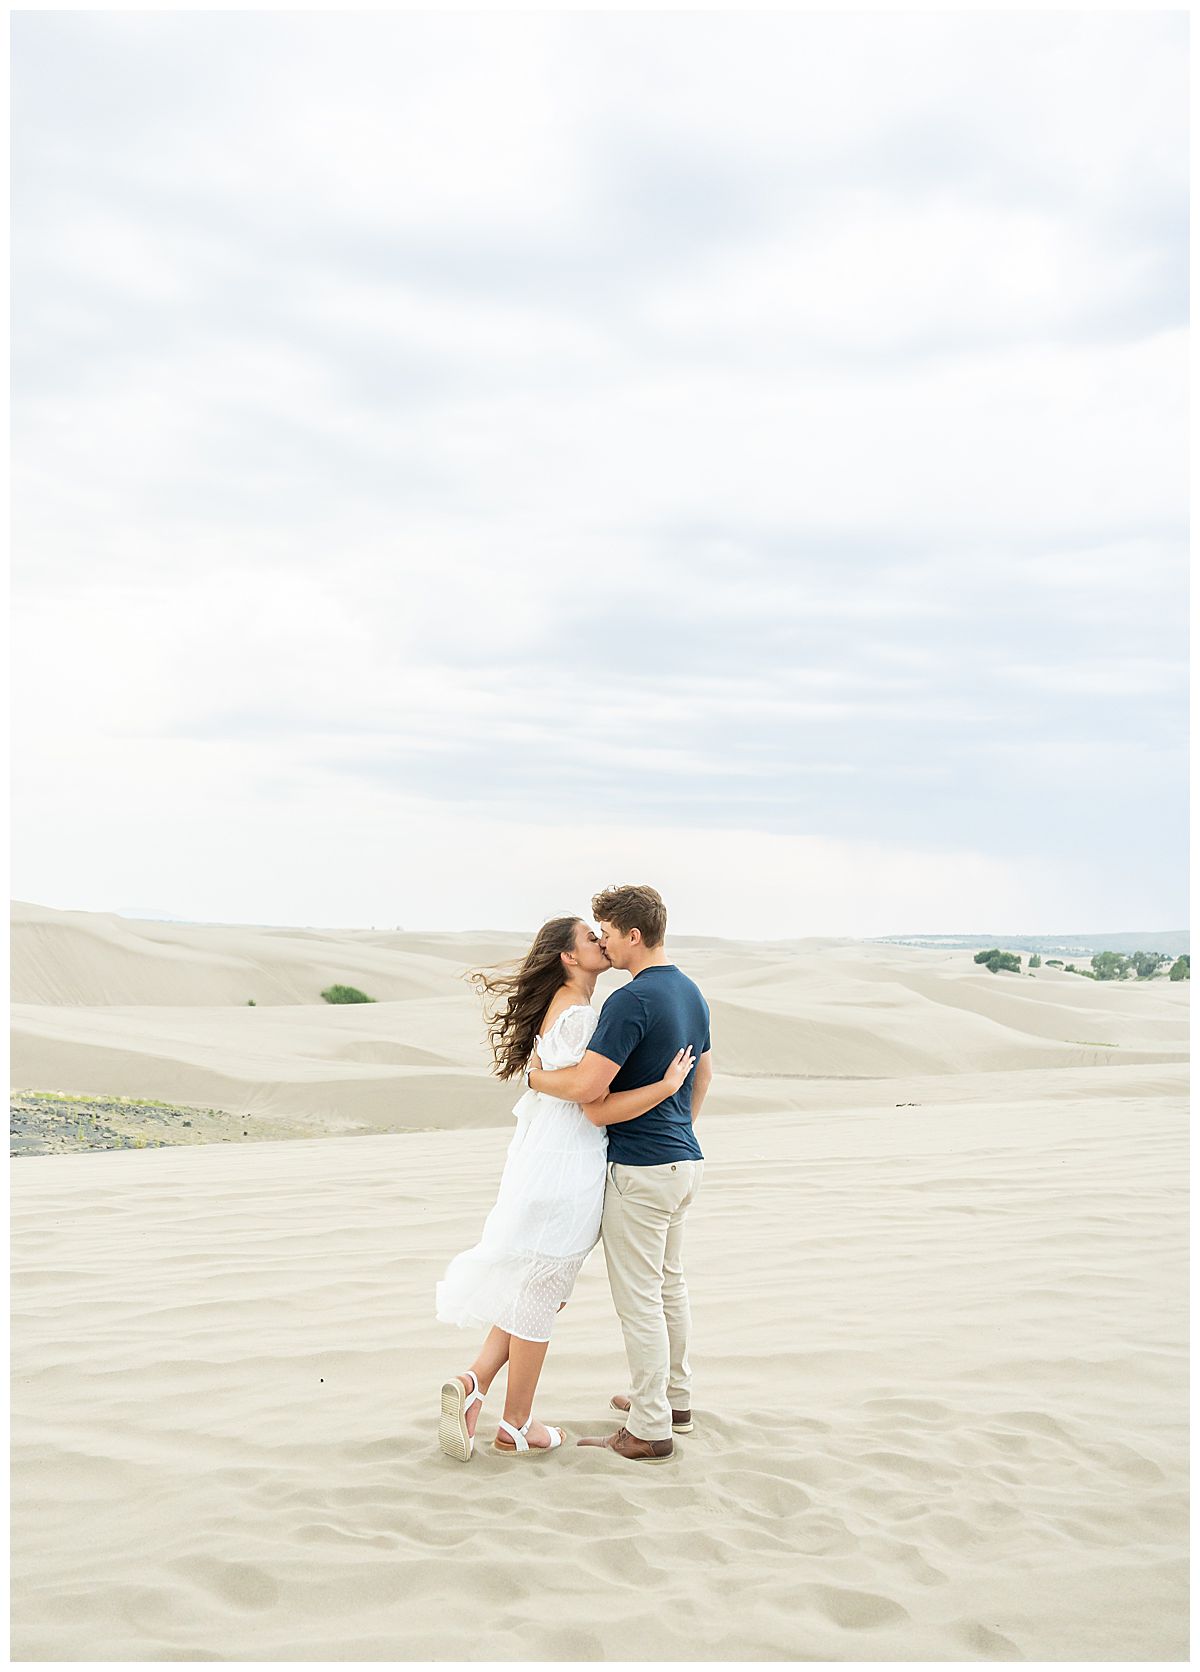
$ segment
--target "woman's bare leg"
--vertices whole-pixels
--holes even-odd
[[[481,1392],[486,1394],[493,1380],[508,1359],[510,1350],[510,1335],[494,1325],[470,1368],[477,1380]],[[482,1406],[476,1401],[466,1410],[465,1421],[468,1434],[474,1436]],[[469,1397],[473,1389],[470,1375],[458,1375],[458,1379]]]
[[[512,1334],[509,1344],[509,1361],[504,1420],[515,1428],[520,1428],[530,1418],[536,1389],[548,1347],[548,1341],[530,1341]],[[532,1448],[545,1447],[550,1444],[550,1435],[544,1424],[534,1420],[525,1438]],[[498,1443],[512,1445],[511,1439],[500,1430]]]
[[[470,1369],[477,1377],[482,1391],[486,1393],[498,1372],[509,1359],[511,1338],[508,1332],[493,1325]]]

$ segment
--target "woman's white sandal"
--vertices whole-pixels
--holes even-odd
[[[441,1389],[441,1412],[438,1434],[440,1450],[459,1461],[468,1461],[473,1453],[474,1437],[468,1432],[465,1419],[467,1411],[477,1403],[482,1404],[484,1398],[475,1372],[467,1371],[474,1385],[471,1395],[467,1395],[459,1378],[455,1377],[444,1382]]]
[[[547,1425],[551,1438],[548,1446],[540,1447],[531,1447],[528,1442],[526,1436],[533,1420],[532,1416],[519,1429],[499,1418],[499,1427],[513,1439],[514,1444],[510,1446],[500,1445],[498,1437],[492,1444],[492,1450],[507,1456],[530,1457],[543,1454],[558,1448],[563,1444],[563,1430]]]

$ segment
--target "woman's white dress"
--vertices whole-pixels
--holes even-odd
[[[467,1327],[498,1327],[525,1340],[548,1341],[559,1305],[570,1296],[579,1271],[598,1240],[605,1187],[607,1132],[588,1121],[580,1105],[529,1090],[512,1109],[518,1124],[509,1147],[497,1197],[477,1246],[456,1256],[436,1290],[437,1319]],[[544,1069],[559,1069],[577,1064],[584,1055],[599,1018],[589,1005],[576,1005],[563,1010],[536,1046]]]

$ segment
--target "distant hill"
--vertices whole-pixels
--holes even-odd
[[[1045,953],[1089,954],[1106,950],[1118,952],[1155,951],[1175,956],[1190,952],[1190,931],[1185,929],[1159,931],[1065,934],[1046,936],[991,933],[948,935],[920,935],[871,937],[873,943],[945,949],[981,949],[994,946],[1009,950]]]
[[[140,906],[123,906],[116,909],[114,915],[131,920],[168,922],[173,923],[188,923],[194,920],[186,919],[174,913],[155,908]]]

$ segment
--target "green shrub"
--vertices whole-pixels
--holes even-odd
[[[1173,981],[1190,980],[1190,955],[1180,955],[1172,966],[1169,973],[1169,979]]]
[[[975,953],[974,962],[985,966],[994,973],[1000,970],[1010,970],[1021,972],[1021,960],[1019,955],[996,948],[992,948]]]
[[[1029,959],[1029,967],[1030,971],[1035,969],[1041,967],[1042,961],[1040,954],[1034,952]]]
[[[256,1006],[256,1001],[252,998],[247,1001],[247,1006]]]
[[[362,993],[359,989],[345,985],[336,984],[322,991],[321,997],[328,1002],[334,1004],[357,1003],[372,1003],[377,1001]]]
[[[1063,961],[1059,959],[1047,959],[1046,962],[1047,967],[1052,967],[1063,968]]]

